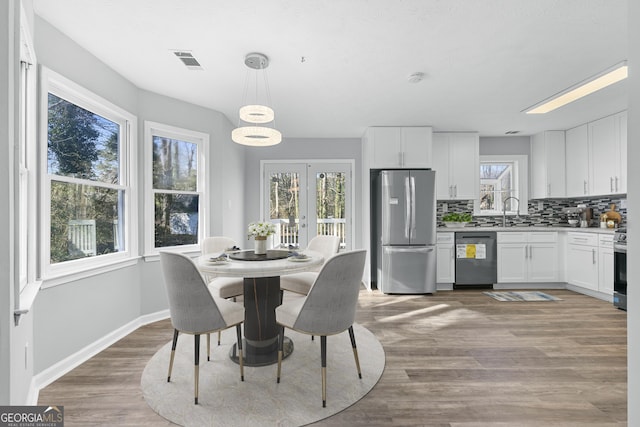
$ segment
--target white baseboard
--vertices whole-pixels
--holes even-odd
[[[611,295],[591,290],[578,286],[570,284],[566,284],[566,289],[579,293],[599,299],[608,302],[613,303],[613,295]]]
[[[169,309],[159,311],[154,313],[143,315],[115,330],[41,372],[34,376],[32,380],[29,392],[27,405],[36,405],[38,400],[39,390],[45,387],[105,349],[136,330],[140,327],[169,317]]]

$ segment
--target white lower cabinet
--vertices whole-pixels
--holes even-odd
[[[436,279],[436,283],[451,284],[455,282],[455,257],[454,232],[439,232],[437,235],[437,256]]]
[[[598,254],[599,277],[598,290],[609,295],[613,295],[614,277],[614,263],[613,240],[613,235],[599,235],[598,250]]]
[[[498,232],[497,237],[497,251],[498,283],[556,282],[559,280],[558,256],[557,232]]]
[[[575,232],[570,232],[568,235],[568,240],[566,266],[567,282],[570,284],[609,295],[613,295],[613,280],[614,276],[613,267],[613,235],[609,234],[594,234]]]

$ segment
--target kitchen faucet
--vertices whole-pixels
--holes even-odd
[[[517,207],[516,214],[519,218],[519,200],[518,198],[513,196],[509,196],[503,200],[503,217],[502,226],[506,228],[506,202],[511,199],[514,199],[517,203]]]

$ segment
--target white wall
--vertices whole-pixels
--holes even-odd
[[[628,348],[628,416],[627,425],[632,426],[640,425],[640,368],[640,288],[637,286],[640,280],[640,265],[637,261],[640,257],[640,168],[636,167],[640,159],[640,24],[640,2],[632,0],[628,2],[629,12],[628,30],[629,34],[629,80],[628,139],[627,169],[628,173],[628,221],[630,225],[628,229],[630,241],[628,251],[628,259],[632,260],[628,265],[628,303],[627,322],[628,336],[627,340]]]
[[[13,0],[0,2],[0,149],[0,200],[10,200],[12,196],[11,172],[13,153],[11,141],[14,141],[14,122],[13,111],[15,111],[14,99],[15,89],[11,78],[11,74],[15,66],[16,56],[13,26],[16,20],[17,5]],[[10,395],[10,374],[11,370],[10,359],[10,350],[12,330],[12,312],[14,302],[13,289],[13,282],[14,278],[11,251],[11,245],[3,244],[0,248],[0,404],[5,405],[9,403]],[[0,236],[12,236],[12,223],[11,204],[5,203],[0,203]]]
[[[479,155],[529,155],[530,151],[530,136],[505,136],[503,137],[480,137],[479,142]]]
[[[245,207],[244,226],[249,223],[262,217],[262,210],[260,206],[260,160],[279,160],[330,159],[355,159],[355,168],[353,174],[355,193],[354,202],[354,249],[361,247],[361,231],[357,221],[362,215],[361,178],[361,140],[356,138],[316,139],[312,138],[298,139],[284,138],[282,143],[271,147],[250,148],[246,150],[245,164],[244,166],[246,175],[245,188]]]

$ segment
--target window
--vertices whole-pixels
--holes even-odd
[[[147,146],[148,183],[147,212],[147,253],[152,254],[161,249],[180,247],[184,251],[198,250],[200,238],[205,235],[205,203],[204,187],[206,172],[205,161],[209,135],[156,123],[147,122],[145,126],[145,138]]]
[[[43,250],[42,259],[46,276],[54,276],[118,261],[137,255],[130,221],[134,210],[133,202],[132,175],[129,170],[129,165],[135,164],[131,141],[131,129],[135,129],[135,117],[68,80],[48,70],[44,70],[43,82],[46,110],[43,114],[46,121],[46,140],[44,161],[43,205],[45,214],[43,220]]]
[[[527,179],[527,156],[480,156],[480,198],[475,204],[475,215],[502,215],[504,211],[508,214],[527,214]]]

